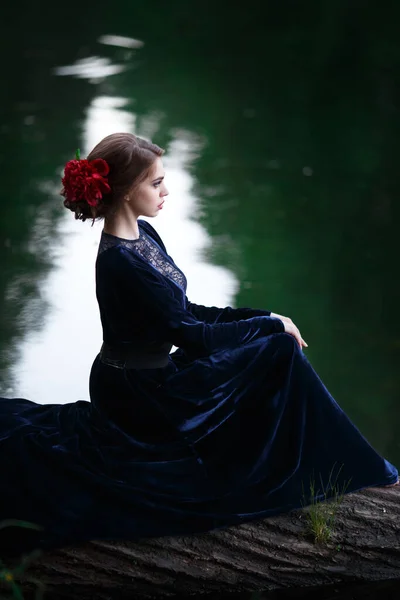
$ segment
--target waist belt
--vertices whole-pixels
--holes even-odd
[[[167,366],[169,361],[169,355],[172,345],[166,344],[154,350],[133,348],[129,345],[125,346],[113,346],[103,342],[100,352],[100,359],[103,363],[116,368],[125,369],[145,369],[162,368]]]

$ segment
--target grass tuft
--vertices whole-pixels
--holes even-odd
[[[306,517],[307,534],[313,539],[314,543],[321,544],[329,542],[332,537],[334,530],[334,524],[338,510],[343,500],[351,480],[345,481],[341,487],[338,483],[338,479],[343,466],[342,464],[333,480],[334,465],[330,473],[328,482],[325,486],[320,476],[320,488],[316,487],[315,478],[310,478],[309,491],[307,495],[304,489],[304,485],[302,485],[303,499],[302,503]]]

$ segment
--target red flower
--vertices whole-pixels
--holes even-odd
[[[85,200],[90,206],[97,206],[103,195],[109,193],[111,190],[106,177],[109,172],[109,167],[106,161],[102,159],[97,159],[90,161],[83,159],[81,160],[71,160],[66,164],[62,181],[64,188],[64,195],[71,201],[76,201]]]

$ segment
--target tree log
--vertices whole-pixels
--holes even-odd
[[[327,586],[371,582],[383,582],[397,579],[396,590],[400,583],[400,487],[387,488],[373,488],[347,495],[339,506],[330,539],[324,543],[317,543],[308,536],[307,509],[300,510],[274,517],[200,535],[146,539],[132,542],[93,541],[78,547],[70,547],[42,555],[31,564],[25,572],[27,578],[33,577],[44,584],[52,600],[81,599],[109,600],[113,598],[144,600],[152,598],[185,598],[190,594],[207,594],[211,597],[255,591],[267,591],[263,598],[302,598],[306,587],[308,592],[307,598],[313,598],[312,589],[324,590]],[[30,594],[33,587],[26,581],[22,581],[23,592]],[[318,598],[339,597],[332,592],[329,596],[319,594]],[[380,597],[389,598],[388,594],[381,593]]]

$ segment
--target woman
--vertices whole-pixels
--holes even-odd
[[[9,426],[3,450],[13,453],[14,465],[22,464],[18,476],[7,475],[11,481],[3,498],[1,513],[4,518],[22,518],[39,524],[44,530],[35,537],[35,544],[46,548],[97,538],[131,539],[137,537],[192,533],[231,525],[298,508],[309,501],[312,488],[319,499],[340,492],[398,483],[397,469],[376,453],[335,402],[302,352],[307,345],[290,319],[264,310],[205,307],[191,303],[186,296],[186,277],[168,254],[156,230],[139,216],[154,217],[162,210],[167,194],[161,148],[130,134],[112,134],[101,141],[84,161],[78,157],[66,164],[63,182],[64,205],[80,220],[105,218],[96,265],[96,288],[105,342],[94,362],[90,377],[91,404],[83,402],[42,407],[26,400],[7,401],[0,403]],[[31,490],[36,480],[36,490],[47,489],[46,501]],[[34,498],[29,506],[23,500],[23,489]]]

